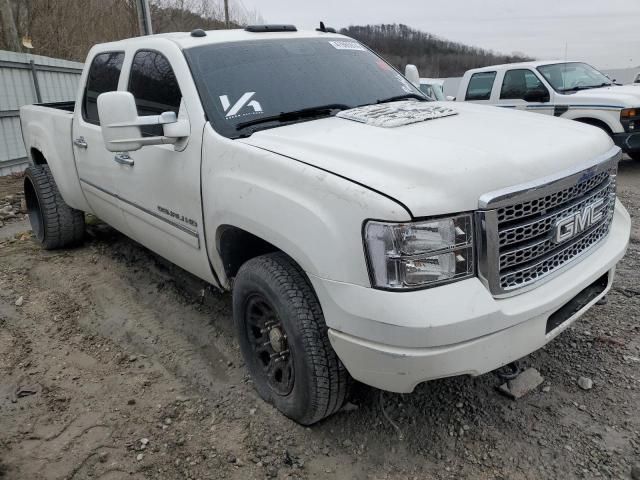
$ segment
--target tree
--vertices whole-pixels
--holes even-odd
[[[22,50],[21,44],[19,36],[11,0],[0,0],[0,18],[4,37],[4,41],[8,49],[14,51],[18,52]]]
[[[139,35],[137,0],[0,0],[0,49],[21,51],[20,37],[26,35],[31,37],[33,46],[32,53],[71,60],[84,61],[88,51],[94,44],[118,40]],[[178,31],[189,31],[196,28],[211,29],[224,29],[224,15],[219,3],[212,0],[151,0],[151,14],[154,33],[160,33]],[[232,28],[236,28],[247,21],[260,16],[255,12],[250,12],[243,8],[240,3],[232,0],[230,10]]]
[[[493,64],[508,63],[531,60],[523,55],[502,55],[489,51],[442,39],[429,33],[417,30],[402,24],[383,24],[379,25],[351,26],[341,30],[341,33],[354,38],[369,46],[402,72],[407,63],[415,64],[423,77],[442,77],[461,76],[466,70]]]

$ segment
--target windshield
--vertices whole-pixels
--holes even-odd
[[[443,93],[442,86],[438,84],[433,84],[421,83],[420,88],[427,96],[435,100],[442,101],[446,100],[446,99]]]
[[[611,80],[603,74],[588,64],[582,63],[573,62],[569,63],[564,63],[547,65],[538,67],[538,70],[557,92],[568,92],[601,87],[611,85]]]
[[[355,40],[329,37],[325,38],[302,38],[235,42],[207,45],[184,50],[208,118],[217,132],[231,138],[246,136],[257,130],[334,114],[340,110],[405,96],[426,100],[424,95],[390,65]],[[290,112],[305,112],[297,117]]]

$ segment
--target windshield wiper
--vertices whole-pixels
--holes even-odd
[[[283,122],[312,117],[331,116],[337,111],[353,108],[351,106],[344,104],[329,104],[320,106],[306,108],[259,118],[239,123],[236,126],[236,130],[240,130],[250,126],[271,122]]]
[[[568,92],[584,90],[588,89],[599,88],[612,85],[612,83],[606,83],[606,82],[599,85],[581,86],[577,86],[565,89],[562,89],[559,91],[564,92]]]
[[[417,93],[408,93],[406,94],[398,95],[384,99],[376,100],[376,104],[388,103],[408,99],[415,99],[425,101],[429,101],[425,96]]]

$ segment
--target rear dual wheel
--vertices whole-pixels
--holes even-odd
[[[331,347],[327,334],[327,329],[319,302],[305,274],[295,262],[282,253],[273,253],[251,259],[241,267],[234,282],[233,297],[234,320],[242,353],[259,395],[287,416],[304,425],[310,425],[336,412],[344,402],[350,380],[348,373]]]

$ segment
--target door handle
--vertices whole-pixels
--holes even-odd
[[[122,165],[131,166],[135,165],[134,164],[134,160],[130,157],[128,153],[119,153],[114,156],[114,161]]]
[[[73,144],[78,147],[86,149],[88,146],[88,145],[83,136],[81,136],[73,140]]]

